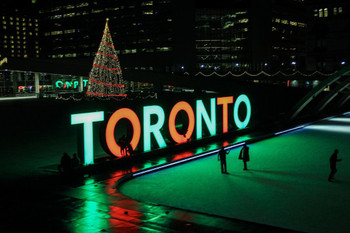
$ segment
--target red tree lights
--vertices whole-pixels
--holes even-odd
[[[89,77],[88,89],[86,95],[92,97],[106,98],[115,97],[126,96],[124,88],[125,86],[119,61],[112,39],[110,31],[108,27],[108,18],[107,18],[102,39],[98,50],[94,59],[93,66],[90,72]]]

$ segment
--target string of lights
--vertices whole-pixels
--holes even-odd
[[[114,96],[110,96],[110,99],[116,101],[121,101],[128,100],[130,101],[138,99],[145,99],[152,98],[156,99],[158,98],[157,93],[150,94],[146,95],[144,95],[140,93],[135,93],[135,95],[134,96],[126,95]],[[88,100],[92,100],[91,98],[87,99],[82,96],[83,97],[78,98],[73,95],[69,95],[68,97],[60,96],[58,96],[54,99],[58,100],[62,100],[66,101],[70,100],[77,101]]]
[[[109,99],[113,97],[122,97],[126,96],[125,91],[125,86],[123,78],[122,71],[117,54],[116,52],[108,25],[108,18],[106,22],[101,42],[97,51],[89,77],[88,88],[86,94],[88,97],[105,99]]]
[[[243,71],[245,72],[239,74],[235,74],[230,71],[224,74],[217,73],[216,71],[213,72],[209,74],[206,74],[202,72],[199,72],[194,75],[196,76],[200,76],[209,77],[213,76],[224,77],[228,76],[239,77],[246,76],[255,77],[263,75],[270,77],[275,77],[273,76],[281,75],[287,77],[291,77],[296,75],[300,75],[306,77],[310,77],[316,75],[329,76],[335,73],[326,74],[319,71],[314,71],[314,72],[310,74],[306,74],[299,71],[296,71],[290,74],[285,73],[281,71],[275,72],[277,73],[270,74],[264,71],[258,72],[260,73],[253,74],[246,71]],[[187,75],[188,75],[188,73],[184,73]]]

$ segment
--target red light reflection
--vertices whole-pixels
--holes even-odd
[[[176,155],[171,159],[171,161],[175,161],[189,157],[193,156],[194,154],[193,152],[187,151],[188,152],[184,152]]]

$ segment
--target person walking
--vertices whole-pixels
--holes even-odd
[[[218,161],[220,161],[221,167],[221,172],[224,174],[228,174],[227,170],[226,159],[226,155],[228,154],[227,150],[226,152],[224,146],[222,146],[218,154]]]
[[[239,157],[240,160],[243,160],[244,165],[244,169],[242,170],[248,170],[247,166],[247,162],[250,161],[249,152],[249,148],[245,143],[244,145],[240,152]]]
[[[331,156],[329,160],[330,162],[330,167],[331,171],[329,175],[328,180],[329,182],[333,182],[335,173],[337,172],[336,163],[340,161],[342,161],[342,159],[338,159],[338,151],[339,153],[338,149],[335,149],[335,150]]]

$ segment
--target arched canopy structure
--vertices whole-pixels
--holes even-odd
[[[290,116],[290,120],[295,119],[306,106],[314,99],[327,87],[333,84],[336,85],[329,94],[320,101],[316,107],[316,112],[320,112],[341,92],[346,92],[344,96],[337,102],[338,108],[345,104],[350,97],[350,87],[349,89],[350,82],[350,78],[346,78],[344,81],[340,82],[338,81],[350,73],[350,66],[347,66],[342,69],[336,72],[329,77],[324,80],[315,87],[306,95],[298,102],[292,110]]]

